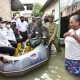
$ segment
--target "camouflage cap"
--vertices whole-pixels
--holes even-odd
[[[41,17],[36,17],[36,20],[42,20]]]
[[[54,15],[53,14],[49,14],[48,17],[53,18],[54,18]]]

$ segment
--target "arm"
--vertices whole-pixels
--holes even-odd
[[[57,24],[54,24],[54,28],[53,33],[51,39],[52,40],[54,40],[57,34],[58,28]]]
[[[70,34],[71,33],[67,32],[62,36],[65,38],[68,36],[70,36]]]
[[[80,45],[80,37],[75,34],[71,34],[70,36],[73,37]]]

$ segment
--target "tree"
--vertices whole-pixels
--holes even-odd
[[[35,17],[40,16],[41,16],[42,12],[41,14],[40,10],[42,7],[43,6],[39,3],[35,3],[33,9],[33,13]]]

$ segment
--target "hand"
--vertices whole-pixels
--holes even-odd
[[[29,42],[29,38],[28,40],[27,38],[26,43]]]
[[[23,38],[20,34],[19,38],[20,36],[20,39],[24,39]]]
[[[70,36],[70,33],[68,32],[64,34],[63,37],[66,38],[68,36]]]
[[[75,38],[76,34],[72,33],[69,35],[74,38]]]
[[[8,45],[8,47],[12,47],[12,45]]]
[[[49,42],[49,44],[54,40],[52,39],[50,39]]]
[[[9,63],[11,61],[9,60],[8,60],[2,56],[0,56],[0,59],[2,63]]]

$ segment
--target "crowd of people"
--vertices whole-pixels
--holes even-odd
[[[20,16],[20,18],[18,21],[16,17],[15,21],[14,19],[11,21],[7,21],[3,19],[0,16],[0,53],[3,54],[7,54],[11,56],[14,56],[17,50],[16,49],[18,45],[16,44],[21,43],[22,43],[21,48],[25,50],[27,50],[26,45],[31,46],[33,48],[34,48],[38,45],[41,44],[45,45],[49,44],[49,55],[51,52],[51,48],[52,44],[54,44],[56,48],[57,51],[61,51],[61,50],[58,44],[58,23],[57,25],[54,21],[54,15],[50,14],[50,15],[44,17],[44,24],[42,23],[42,19],[39,17],[32,17],[32,21],[31,23],[27,23],[29,22],[25,20],[24,16]],[[70,18],[70,30],[63,35],[65,40],[65,64],[66,70],[67,68],[70,72],[71,73],[75,75],[80,74],[80,15],[75,15]],[[0,60],[3,62],[8,62],[8,60],[7,60],[2,56],[4,55],[0,55]]]
[[[29,23],[26,21],[25,20],[24,16],[20,16],[20,18],[18,21],[17,18],[14,19],[10,21],[7,21],[3,19],[0,17],[0,53],[3,54],[7,54],[11,56],[14,56],[16,52],[16,49],[18,45],[17,44],[21,42],[22,44],[21,43],[21,48],[25,50],[25,51],[27,50],[26,47],[27,44],[30,43],[31,47],[35,48],[36,46],[40,44],[47,45],[49,42],[50,44],[49,49],[51,49],[51,45],[54,44],[56,47],[57,51],[60,51],[60,49],[58,45],[58,34],[57,36],[58,30],[58,26],[54,21],[54,16],[52,14],[48,15],[48,16],[44,18],[44,23],[43,25],[41,17],[32,17],[32,21],[33,22]],[[36,39],[36,41],[33,40]]]

